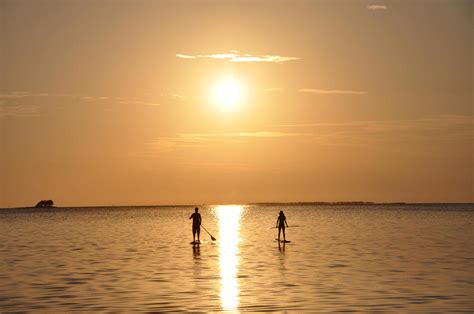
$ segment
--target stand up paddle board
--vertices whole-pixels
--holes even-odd
[[[292,241],[286,240],[280,240],[276,238],[275,239],[275,240],[280,242],[281,243],[289,243]]]
[[[194,245],[205,244],[209,242],[207,241],[193,241],[191,242],[190,243],[190,244]]]

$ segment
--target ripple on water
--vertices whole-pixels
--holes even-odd
[[[189,215],[193,208],[118,208],[54,210],[37,213],[32,211],[18,215],[0,211],[0,311],[112,311],[199,312],[220,311],[224,309],[261,312],[268,311],[382,311],[433,312],[469,311],[474,308],[472,271],[474,259],[474,244],[467,235],[472,234],[474,211],[430,210],[407,207],[402,208],[294,206],[286,205],[285,212],[289,222],[302,227],[287,229],[287,237],[293,242],[280,246],[274,241],[275,230],[261,227],[274,223],[279,209],[274,206],[241,206],[239,217],[235,215],[236,206],[228,208],[232,216],[226,217],[226,208],[217,213],[214,207],[202,207],[201,211],[206,227],[218,240],[215,245],[209,242],[197,248],[190,246]],[[227,220],[227,228],[218,219]],[[234,238],[227,232],[239,232]],[[224,245],[222,240],[233,240]]]

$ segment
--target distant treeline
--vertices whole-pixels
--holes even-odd
[[[406,205],[410,203],[402,202],[397,202],[379,203],[367,201],[338,201],[336,202],[275,202],[257,203],[253,203],[251,204],[262,205],[319,205],[330,206],[332,205],[337,206],[346,205],[359,206],[382,205]]]
[[[285,206],[358,206],[405,206],[403,205],[409,206],[413,205],[422,206],[434,206],[451,205],[474,206],[474,203],[451,203],[447,202],[443,203],[426,203],[418,202],[420,203],[402,202],[380,202],[380,203],[368,201],[345,201],[327,202],[315,201],[313,202],[268,202],[242,203],[242,205]],[[53,206],[53,201],[48,200],[46,201],[41,201],[34,207],[17,207],[13,209],[28,209],[51,208],[73,209],[84,208],[127,208],[134,207],[132,208],[149,207],[178,207],[183,208],[190,207],[216,205],[220,204],[209,204],[175,205],[117,205],[85,206],[79,206],[57,207]],[[0,208],[1,209],[9,209],[7,208]]]

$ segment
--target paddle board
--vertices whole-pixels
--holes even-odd
[[[194,241],[190,242],[190,244],[195,245],[204,244],[208,243],[208,241],[204,241],[200,240],[202,241]]]
[[[292,241],[286,240],[278,240],[276,237],[275,240],[280,242],[283,243],[289,243]]]

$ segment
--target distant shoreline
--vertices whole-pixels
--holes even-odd
[[[31,207],[12,207],[0,208],[0,210],[9,209],[34,209],[41,210],[56,209],[79,208],[120,208],[131,207],[135,208],[146,207],[192,207],[224,205],[249,205],[272,206],[346,206],[378,206],[382,205],[386,206],[415,205],[468,205],[474,205],[472,202],[441,202],[437,203],[429,202],[378,202],[352,201],[339,201],[337,202],[264,202],[246,203],[238,204],[234,203],[220,204],[198,204],[176,205],[165,204],[163,205],[114,205],[82,206],[63,206],[41,207],[29,206]]]

